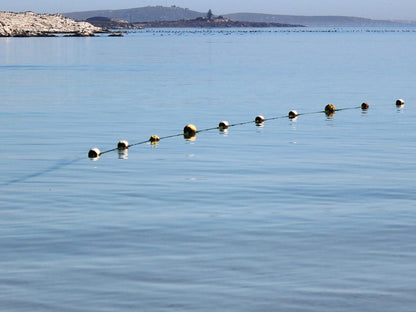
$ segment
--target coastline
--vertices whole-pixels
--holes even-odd
[[[63,34],[71,36],[93,36],[97,33],[101,33],[103,32],[102,28],[93,25],[87,22],[77,22],[60,14],[38,14],[31,12],[13,13],[15,12],[0,12],[0,37],[30,37],[53,36],[57,34]]]
[[[283,27],[306,27],[303,25],[268,22],[257,22],[235,21],[225,18],[219,17],[221,18],[214,18],[210,19],[206,18],[200,18],[184,20],[166,21],[139,22],[129,23],[125,21],[121,21],[97,19],[88,19],[88,22],[95,26],[100,27],[103,29],[132,29],[155,28],[242,28],[246,27],[251,28]]]

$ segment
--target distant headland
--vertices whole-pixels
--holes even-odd
[[[179,27],[200,28],[210,28],[214,27],[218,28],[243,27],[294,27],[302,25],[296,25],[271,22],[245,22],[233,21],[228,18],[220,16],[214,16],[210,10],[205,18],[198,16],[192,19],[185,19],[166,21],[162,20],[148,21],[142,21],[130,23],[122,19],[117,19],[100,16],[92,17],[76,21],[72,18],[58,14],[38,14],[31,12],[16,13],[10,12],[0,12],[0,37],[22,37],[45,36],[54,36],[58,34],[62,34],[68,36],[93,36],[97,33],[110,32],[108,29],[139,29],[147,27],[170,27],[175,28]],[[111,35],[118,35],[114,33]]]
[[[116,25],[123,22],[126,26],[148,22],[152,22],[147,24],[142,24],[146,27],[180,27],[181,21],[194,20],[200,18],[207,18],[208,12],[199,12],[188,9],[175,6],[148,6],[136,8],[115,10],[102,10],[62,13],[65,16],[80,21],[84,21],[91,18],[106,18]],[[227,19],[230,21],[237,21],[242,24],[247,22],[254,23],[266,23],[286,25],[303,25],[309,27],[343,27],[347,26],[358,27],[382,27],[405,26],[416,26],[416,21],[378,20],[360,17],[342,16],[314,16],[286,15],[255,13],[246,13],[216,14],[216,12],[211,12],[212,18],[219,19]],[[195,22],[189,22],[189,26],[196,25],[195,27],[201,27],[199,23]],[[206,23],[202,26],[215,26],[215,23]],[[160,23],[162,22],[170,22],[172,26],[164,26],[169,23]],[[252,25],[244,24],[248,27],[253,27]],[[275,25],[270,27],[276,27]]]
[[[416,26],[416,21],[373,20],[364,18],[340,16],[298,16],[246,13],[238,13],[222,15],[214,15],[210,9],[207,14],[178,7],[149,6],[140,8],[116,10],[88,11],[57,14],[38,14],[31,12],[18,13],[6,12],[0,12],[0,37],[53,36],[59,34],[71,36],[93,36],[97,33],[108,32],[112,29],[118,29],[165,28],[221,28],[244,27],[275,27],[330,26],[341,27],[345,26],[366,27]],[[122,35],[113,31],[112,35]]]
[[[155,28],[237,28],[248,27],[252,28],[269,27],[303,27],[303,25],[287,24],[272,22],[258,22],[234,21],[221,16],[215,17],[209,16],[211,17],[199,17],[192,19],[184,19],[172,21],[150,21],[130,23],[122,20],[113,20],[103,17],[94,17],[85,20],[95,26],[105,29],[132,29]]]

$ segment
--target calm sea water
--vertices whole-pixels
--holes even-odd
[[[0,143],[0,311],[362,311],[416,311],[416,34],[414,29],[348,29],[287,30],[144,30],[118,38],[28,38],[0,39]],[[320,112],[330,102],[338,108],[355,108],[365,101],[370,104],[370,110],[353,109],[338,111],[330,118],[322,113],[300,115],[294,122],[286,118],[265,121],[263,128],[251,123],[230,128],[225,134],[217,130],[199,132],[194,142],[179,136],[162,140],[158,145],[144,144],[130,147],[127,159],[121,159],[115,150],[92,162],[87,156],[89,148],[113,149],[122,138],[133,144],[146,140],[152,135],[167,136],[180,133],[189,122],[201,129],[216,127],[221,119],[234,123],[250,121],[260,113],[267,118],[284,116],[294,108],[300,113]],[[407,102],[401,109],[394,105],[399,97]]]

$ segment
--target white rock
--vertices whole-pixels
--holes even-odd
[[[102,29],[94,26],[86,22],[77,22],[71,19],[64,17],[59,14],[36,14],[32,12],[17,13],[7,12],[0,12],[0,36],[6,37],[15,36],[39,36],[69,33],[84,36],[90,36],[102,31]]]

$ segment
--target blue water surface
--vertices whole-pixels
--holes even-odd
[[[202,30],[154,29],[127,33],[124,37],[62,38],[0,38],[0,141],[0,311],[378,311],[414,311],[416,307],[416,95],[413,88],[416,80],[416,34],[413,29],[236,29]],[[152,135],[168,136],[155,145],[148,143],[132,146],[125,155],[113,150],[92,161],[86,156],[90,148],[111,151],[122,138],[133,144],[145,141]],[[180,136],[185,125],[191,123],[201,130],[193,142]],[[222,119],[236,125],[224,132],[214,129]],[[331,102],[339,110],[331,117],[321,112]],[[302,114],[294,121],[285,117],[293,108]],[[261,127],[252,122],[258,114],[268,119]],[[371,105],[367,112],[358,108],[363,101]],[[405,99],[404,107],[395,107],[398,97]]]

